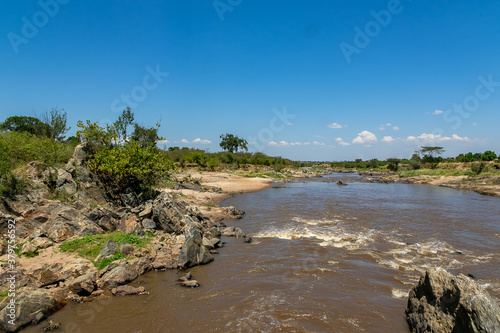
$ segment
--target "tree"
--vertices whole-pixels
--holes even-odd
[[[46,124],[39,120],[38,118],[26,116],[12,116],[7,118],[4,122],[0,124],[0,130],[12,132],[25,132],[39,136],[50,137],[52,130],[49,125]]]
[[[147,128],[135,123],[134,126],[134,130],[131,136],[131,140],[139,143],[143,147],[156,147],[157,140],[164,140],[164,138],[159,136],[158,132],[160,125],[158,122],[155,127],[151,127]]]
[[[64,110],[60,110],[53,108],[51,111],[47,111],[41,115],[41,122],[47,125],[50,129],[50,133],[49,137],[54,140],[63,141],[67,132],[72,128],[67,126],[67,114]]]
[[[396,172],[398,170],[401,160],[396,158],[390,158],[386,160],[387,162],[387,168],[392,171]]]
[[[434,154],[441,155],[445,150],[442,148],[444,147],[432,146],[422,146],[419,152],[423,154],[428,156],[433,157]]]
[[[496,153],[492,152],[494,151],[487,150],[489,151],[485,151],[481,156],[481,160],[486,161],[492,161],[496,159],[497,157]]]
[[[443,147],[435,146],[422,146],[420,150],[416,152],[418,152],[424,155],[422,158],[422,162],[425,163],[438,163],[442,161],[442,157],[434,157],[433,155],[435,154],[440,155],[445,151]]]
[[[238,150],[241,150],[248,151],[247,145],[247,141],[231,134],[224,134],[226,135],[221,135],[220,138],[221,138],[220,147],[224,150],[228,151],[232,153],[238,152]]]
[[[127,135],[127,130],[128,126],[132,125],[134,121],[134,116],[132,112],[131,111],[130,107],[127,107],[113,124],[114,130],[116,131],[117,139],[119,140],[126,141],[128,140]]]

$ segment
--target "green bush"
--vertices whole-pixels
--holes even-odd
[[[95,171],[108,189],[113,193],[120,194],[131,188],[136,193],[144,193],[146,197],[150,196],[153,192],[160,180],[169,178],[169,171],[173,168],[173,164],[156,147],[141,147],[140,143],[132,141],[122,146],[105,146],[92,156],[89,165],[93,171]]]
[[[475,163],[471,165],[471,171],[478,175],[483,172],[488,170],[487,169],[486,164],[483,162],[479,162],[481,163]]]

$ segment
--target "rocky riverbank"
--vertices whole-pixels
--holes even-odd
[[[495,196],[500,197],[500,176],[471,177],[463,175],[461,176],[444,176],[422,175],[407,177],[400,177],[397,173],[391,172],[385,172],[341,170],[336,170],[333,172],[343,172],[356,173],[363,176],[363,180],[367,182],[386,183],[424,184],[447,187],[459,190],[465,190],[477,192],[482,195]]]
[[[239,237],[247,243],[253,241],[239,228],[228,226],[221,220],[241,217],[245,213],[234,207],[219,207],[219,203],[225,198],[234,194],[260,190],[270,186],[272,178],[250,178],[226,172],[201,172],[194,181],[184,174],[175,175],[179,182],[172,188],[162,189],[156,199],[143,202],[132,193],[123,193],[120,206],[110,204],[106,199],[106,194],[85,165],[85,145],[79,145],[65,168],[50,168],[35,162],[29,164],[23,171],[33,186],[27,194],[9,198],[2,198],[0,204],[0,228],[2,239],[0,251],[0,319],[0,332],[14,332],[28,325],[38,323],[70,302],[85,302],[97,298],[115,295],[135,295],[148,292],[142,288],[134,288],[126,285],[149,270],[186,269],[211,262],[224,244],[222,237]],[[82,257],[71,251],[64,251],[59,247],[66,242],[82,239],[82,247],[93,240],[92,235],[107,235],[111,233],[135,236],[139,243],[115,242],[109,239],[96,257]],[[290,177],[310,177],[317,174],[311,170],[306,169],[292,173]],[[64,201],[54,200],[54,193],[64,197]],[[194,287],[198,284],[189,281],[185,285]],[[79,250],[78,240],[75,251]]]

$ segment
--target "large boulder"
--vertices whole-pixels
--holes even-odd
[[[68,283],[68,287],[72,292],[81,296],[88,296],[94,291],[96,283],[97,273],[96,271],[89,273],[80,276],[72,280]]]
[[[46,290],[31,288],[22,288],[16,292],[15,299],[15,303],[10,303],[13,298],[7,296],[0,304],[1,311],[0,312],[0,332],[14,332],[25,326],[36,323],[52,314],[64,306],[64,303],[55,298]],[[10,321],[13,317],[15,320]]]
[[[153,201],[153,208],[152,219],[155,223],[157,228],[167,232],[172,233],[181,234],[183,230],[184,224],[183,220],[184,214],[181,208],[171,197],[167,192],[163,192]]]
[[[178,262],[177,263],[179,268],[183,269],[202,264],[206,264],[214,260],[213,256],[210,253],[209,249],[203,245],[203,235],[201,227],[197,223],[193,222],[186,227],[185,236],[185,240],[181,250],[179,254]]]
[[[115,267],[111,269],[106,271],[100,278],[97,282],[98,289],[111,289],[117,287],[117,286],[126,284],[132,281],[138,277],[138,273],[136,268],[127,262],[123,264]]]
[[[428,271],[421,277],[419,282],[410,292],[406,312],[406,318],[412,332],[416,333],[425,332],[456,333],[481,332],[486,333],[500,332],[500,308],[495,300],[473,280],[463,275],[454,276],[441,268]]]

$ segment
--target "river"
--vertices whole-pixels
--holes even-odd
[[[177,286],[176,281],[180,272],[172,271],[147,273],[131,285],[143,285],[150,295],[110,298],[87,304],[71,304],[51,318],[62,323],[66,332],[369,332],[409,332],[404,315],[408,292],[427,268],[440,266],[454,273],[470,274],[496,298],[500,299],[500,198],[483,196],[475,193],[434,186],[419,185],[364,183],[357,175],[335,174],[324,178],[274,184],[271,188],[258,192],[240,195],[228,199],[223,203],[247,211],[244,219],[226,222],[241,228],[255,240],[252,244],[245,244],[241,239],[225,238],[226,243],[212,264],[189,269],[201,284],[201,288],[187,289]],[[345,181],[348,186],[339,186],[332,182],[325,182],[328,177]],[[31,327],[22,332],[40,332],[40,327]]]

